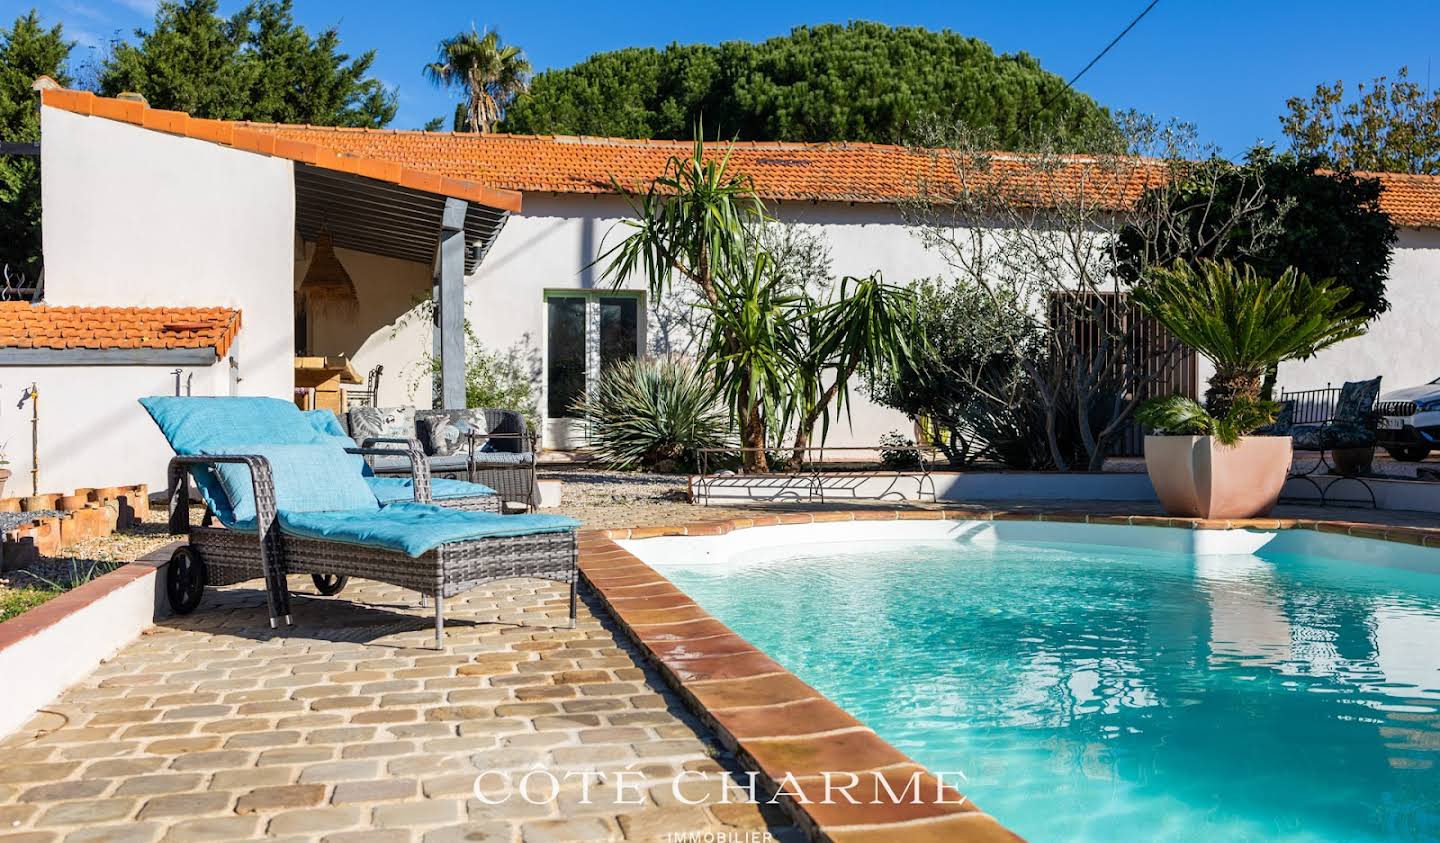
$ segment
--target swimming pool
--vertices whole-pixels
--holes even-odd
[[[1315,535],[1291,537],[1239,532],[1196,545],[1195,531],[1021,524],[998,531],[988,524],[920,524],[765,527],[746,539],[651,539],[627,544],[710,612],[931,770],[964,770],[968,795],[983,809],[1032,840],[1358,841],[1440,839],[1440,569],[1431,550]]]

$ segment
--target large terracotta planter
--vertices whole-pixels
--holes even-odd
[[[1273,509],[1287,476],[1292,456],[1291,437],[1252,436],[1243,438],[1233,447],[1224,446],[1210,436],[1151,436],[1145,439],[1145,454],[1147,471],[1162,506],[1170,515],[1214,519],[1263,517]]]

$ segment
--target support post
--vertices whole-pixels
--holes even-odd
[[[441,377],[440,409],[463,409],[466,404],[464,377],[465,355],[464,320],[465,221],[467,202],[452,198],[446,198],[440,235],[437,280],[437,330]]]

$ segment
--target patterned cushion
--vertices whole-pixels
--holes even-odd
[[[1274,420],[1269,424],[1257,429],[1256,434],[1279,436],[1290,435],[1293,427],[1296,402],[1291,400],[1279,402],[1279,409]]]
[[[1381,377],[1370,380],[1357,382],[1346,382],[1341,389],[1334,413],[1334,421],[1354,425],[1362,425],[1367,421],[1366,417],[1372,410],[1380,390]]]
[[[427,455],[434,456],[448,456],[469,453],[469,434],[484,435],[490,431],[485,412],[481,409],[461,410],[444,410],[423,412],[417,415],[419,438]],[[493,450],[487,440],[478,447],[477,451]]]
[[[1376,440],[1375,433],[1368,426],[1336,422],[1324,425],[1299,425],[1292,428],[1293,447],[1297,450],[1314,451],[1331,450],[1337,448],[1366,447],[1374,445]]]
[[[380,408],[372,407],[359,407],[349,411],[351,437],[363,444],[366,439],[381,437],[390,438],[415,438],[416,434],[415,422],[416,410],[411,407]]]

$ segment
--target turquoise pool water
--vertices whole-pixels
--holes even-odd
[[[714,565],[668,564],[657,566],[704,607],[893,743],[935,770],[962,770],[975,803],[1032,841],[1440,841],[1440,575],[1314,558],[1188,555],[1095,547],[1008,543],[990,547],[928,542],[817,545]]]

